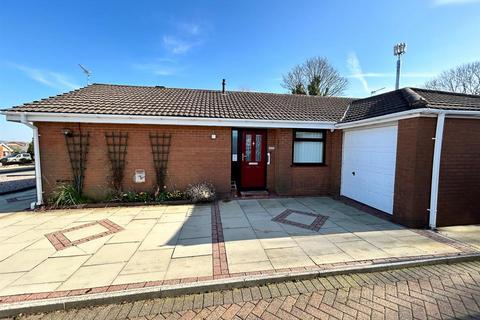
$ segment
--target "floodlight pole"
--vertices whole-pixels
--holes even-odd
[[[394,46],[394,55],[397,56],[397,61],[396,78],[395,90],[399,89],[400,80],[401,62],[401,55],[405,53],[406,51],[406,44],[404,43],[399,43]]]

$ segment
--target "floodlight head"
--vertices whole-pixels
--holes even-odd
[[[406,51],[406,44],[404,43],[399,43],[394,46],[394,54],[395,56],[399,56],[405,53]]]

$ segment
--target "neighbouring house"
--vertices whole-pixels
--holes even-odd
[[[102,197],[111,186],[112,176],[118,176],[110,168],[121,168],[123,174],[117,180],[124,190],[151,191],[159,180],[168,188],[185,188],[188,184],[206,180],[214,184],[218,192],[229,195],[233,186],[240,190],[265,190],[278,195],[322,195],[345,196],[391,215],[392,220],[411,227],[439,226],[480,223],[480,96],[469,95],[412,88],[406,88],[362,99],[248,92],[240,92],[99,84],[93,84],[78,90],[4,110],[7,120],[21,122],[32,127],[34,131],[39,203],[59,183],[77,178],[82,183],[84,192],[93,197]]]
[[[13,149],[8,146],[8,145],[4,143],[0,143],[0,158],[7,157],[13,154]]]
[[[16,141],[12,141],[7,143],[8,147],[13,150],[14,154],[15,153],[27,152],[28,147],[28,143]]]

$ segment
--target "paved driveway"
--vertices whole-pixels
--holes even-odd
[[[229,201],[213,205],[149,206],[52,211],[42,213],[21,212],[0,218],[0,303],[6,296],[24,294],[18,299],[37,299],[42,297],[119,290],[127,288],[240,276],[244,275],[335,267],[340,263],[375,263],[421,256],[461,254],[465,250],[464,246],[429,232],[408,230],[328,198],[284,198],[278,199]]]

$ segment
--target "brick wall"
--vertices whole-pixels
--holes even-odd
[[[267,184],[270,190],[273,190],[280,195],[325,195],[332,194],[337,195],[339,191],[340,179],[341,151],[341,131],[336,131],[333,133],[327,130],[325,156],[325,166],[296,166],[292,165],[293,129],[272,129],[268,131],[268,146],[276,148],[270,151],[272,163],[268,169],[267,180]]]
[[[461,119],[447,118],[445,122],[443,146],[442,150],[437,217],[437,226],[470,224],[480,223],[480,120],[470,119]]]
[[[480,223],[480,161],[480,121],[468,119],[456,119],[447,117],[445,123],[441,162],[437,216],[437,226],[442,226]],[[434,140],[436,124],[436,118],[428,118],[423,117],[403,120],[399,121],[395,188],[393,220],[411,227],[427,227],[429,223],[429,216],[432,164],[433,160]]]
[[[128,132],[128,144],[123,184],[124,190],[151,191],[156,182],[149,137],[150,132],[167,132],[172,134],[166,182],[168,188],[184,189],[188,184],[205,180],[213,183],[219,193],[228,193],[230,189],[230,165],[231,132],[230,128],[189,127],[141,125],[89,124],[49,123],[36,123],[39,129],[41,154],[42,174],[45,192],[47,197],[58,182],[71,180],[72,176],[65,139],[61,129],[69,128],[77,132],[80,127],[83,133],[90,132],[90,145],[87,158],[84,190],[87,195],[97,198],[102,198],[109,189],[110,164],[108,160],[105,136],[105,132],[119,131]],[[133,178],[135,169],[145,169],[147,182],[139,184],[134,183]],[[211,136],[213,132],[218,136],[212,141]]]
[[[435,135],[436,118],[417,117],[398,121],[398,129],[396,167],[394,203],[393,214],[393,220],[402,224],[412,227],[423,227],[428,226],[431,176],[434,142],[432,139]]]

